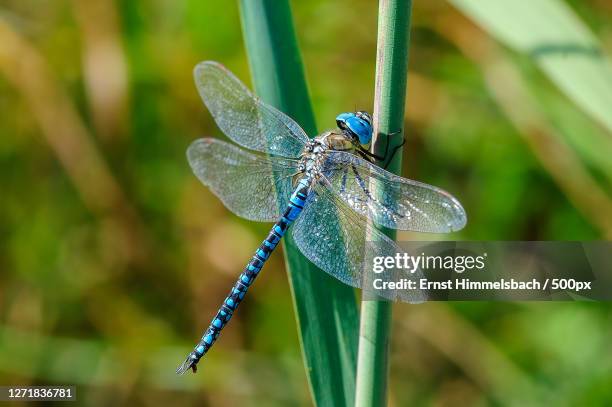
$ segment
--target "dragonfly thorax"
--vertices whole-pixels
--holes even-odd
[[[314,179],[318,179],[322,173],[323,164],[324,162],[326,153],[329,149],[329,147],[324,136],[320,136],[306,143],[304,150],[301,155],[298,171]]]

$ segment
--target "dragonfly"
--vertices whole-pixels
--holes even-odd
[[[459,230],[466,224],[466,213],[456,198],[439,188],[397,176],[374,164],[375,160],[382,158],[368,152],[373,132],[372,118],[367,112],[359,111],[339,114],[336,119],[337,127],[310,139],[302,128],[287,115],[260,100],[226,68],[214,61],[205,61],[195,66],[194,75],[199,94],[221,131],[238,145],[212,138],[204,138],[194,141],[187,150],[188,161],[197,178],[215,194],[231,212],[252,221],[275,222],[268,235],[248,262],[198,343],[177,370],[178,375],[191,369],[195,373],[199,361],[211,348],[243,299],[247,291],[290,226],[293,239],[302,254],[319,268],[344,283],[361,289],[366,268],[366,242],[376,242],[368,246],[369,256],[391,256],[401,252],[396,243],[379,230],[375,225],[393,229],[441,233]],[[406,301],[423,301],[416,290]]]

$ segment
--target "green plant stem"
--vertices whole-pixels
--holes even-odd
[[[392,136],[392,140],[387,140],[388,134],[397,132],[403,128],[407,74],[411,1],[403,0],[380,0],[379,7],[376,76],[374,110],[374,128],[375,132],[373,150],[378,154],[384,153],[385,142],[391,143],[389,150],[401,140],[400,134]],[[356,384],[356,407],[383,406],[387,405],[387,391],[392,303],[380,301],[362,301],[358,356],[358,364]],[[401,174],[401,150],[398,150],[388,168],[390,172]],[[395,234],[387,229],[387,234],[394,239]]]
[[[291,237],[291,233],[287,233],[284,239],[285,258],[291,286],[305,365],[314,402],[320,406],[350,406],[354,405],[358,318],[357,307],[353,289],[339,282],[317,268],[302,256]],[[316,135],[315,121],[307,90],[303,68],[292,20],[291,11],[287,0],[241,0],[241,14],[244,36],[256,93],[266,102],[278,108],[298,122],[310,136]]]

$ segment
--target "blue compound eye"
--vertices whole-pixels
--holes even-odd
[[[340,113],[336,118],[336,122],[339,129],[345,130],[347,129],[347,125],[346,123],[348,119],[354,116],[353,113]]]
[[[366,112],[359,111],[354,113],[343,113],[337,116],[336,121],[339,128],[348,136],[353,139],[357,139],[361,145],[366,145],[370,143],[372,136],[372,127],[370,115]]]
[[[357,135],[359,140],[360,144],[365,145],[369,144],[371,140],[372,136],[372,128],[370,124],[364,121],[360,120],[359,123],[352,124],[351,130]]]

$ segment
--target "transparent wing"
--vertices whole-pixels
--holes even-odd
[[[236,214],[244,218],[255,221],[276,221],[287,206],[292,190],[292,176],[296,171],[298,161],[276,157],[266,157],[251,153],[231,144],[222,141],[209,138],[195,140],[187,150],[187,157],[193,171],[203,184],[209,187],[214,194],[223,202],[226,207]]]
[[[367,219],[354,212],[325,185],[327,181],[323,179],[315,184],[306,201],[304,210],[292,227],[292,233],[297,246],[304,255],[319,268],[346,284],[362,289],[372,279],[372,269],[367,260],[377,256],[392,256],[403,251],[390,239],[367,223]],[[420,302],[426,300],[425,293],[421,291],[398,290],[376,293],[391,301],[399,300],[407,302]],[[407,273],[393,278],[419,279],[420,273],[411,274]],[[372,242],[366,245],[366,241]]]
[[[395,175],[356,156],[345,152],[334,151],[329,154],[324,166],[324,172],[331,183],[331,188],[350,208],[380,225],[388,228],[424,232],[445,233],[455,231],[464,227],[467,219],[466,214],[459,201],[448,193],[436,187],[414,181]]]
[[[227,136],[237,143],[249,149],[290,158],[298,157],[309,138],[296,122],[283,113],[259,100],[228,70],[217,62],[207,61],[197,65],[194,70],[195,81],[202,100],[209,110],[218,126]]]

